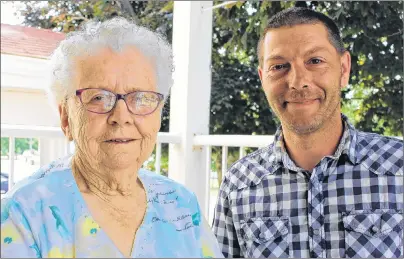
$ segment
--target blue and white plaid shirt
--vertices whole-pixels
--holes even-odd
[[[396,139],[358,131],[348,122],[346,117],[342,115],[345,127],[340,143],[334,155],[324,157],[311,172],[298,167],[289,157],[283,146],[281,129],[276,133],[274,143],[247,156],[233,164],[225,176],[221,185],[213,225],[213,229],[225,257],[334,257],[403,257],[403,141]]]

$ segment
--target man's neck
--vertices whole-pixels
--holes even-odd
[[[310,134],[302,135],[297,134],[283,127],[283,134],[285,147],[290,157],[295,163],[298,166],[306,170],[311,171],[320,161],[323,157],[334,154],[340,142],[341,137],[343,133],[343,125],[340,114],[336,114],[339,116],[333,116],[324,126],[324,127]]]

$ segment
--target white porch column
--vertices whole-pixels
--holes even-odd
[[[196,194],[203,214],[207,218],[208,205],[209,199],[206,189],[208,178],[206,174],[206,153],[205,148],[193,148],[193,138],[196,134],[209,134],[209,118],[211,83],[211,53],[212,31],[212,1],[174,1],[173,31],[173,47],[175,67],[174,78],[174,85],[171,90],[170,117],[170,132],[177,132],[181,134],[182,140],[180,145],[169,145],[169,177],[183,184]]]
[[[46,138],[44,137],[39,139],[39,144],[40,162],[40,166],[46,165],[47,164],[57,159],[66,155],[67,155],[68,151],[67,147],[68,143],[65,138]]]

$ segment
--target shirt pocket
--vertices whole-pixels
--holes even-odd
[[[348,214],[343,215],[343,222],[345,230],[345,253],[346,257],[353,258],[357,257],[364,258],[370,257],[375,258],[385,257],[390,258],[403,257],[403,212],[392,210],[375,210],[373,211],[354,211]]]
[[[262,218],[252,218],[246,221],[240,221],[241,227],[240,232],[245,244],[246,252],[245,257],[251,258],[266,257],[289,257],[289,245],[288,241],[289,227],[289,221],[287,217],[264,217]]]

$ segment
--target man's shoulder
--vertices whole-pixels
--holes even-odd
[[[364,165],[371,171],[377,174],[386,174],[403,175],[403,140],[394,137],[390,137],[379,135],[379,134],[357,131],[357,143],[355,151],[357,158],[357,162]]]
[[[385,136],[375,133],[371,133],[357,130],[356,132],[357,132],[358,143],[364,145],[373,144],[378,143],[376,144],[382,143],[389,146],[396,147],[398,148],[403,147],[403,140],[398,137]]]
[[[254,184],[258,184],[264,176],[268,174],[272,174],[278,169],[279,165],[276,161],[275,153],[274,155],[273,151],[273,143],[268,146],[257,150],[240,159],[231,165],[226,174],[224,178],[223,182],[229,190],[240,189],[245,188],[249,186]]]

